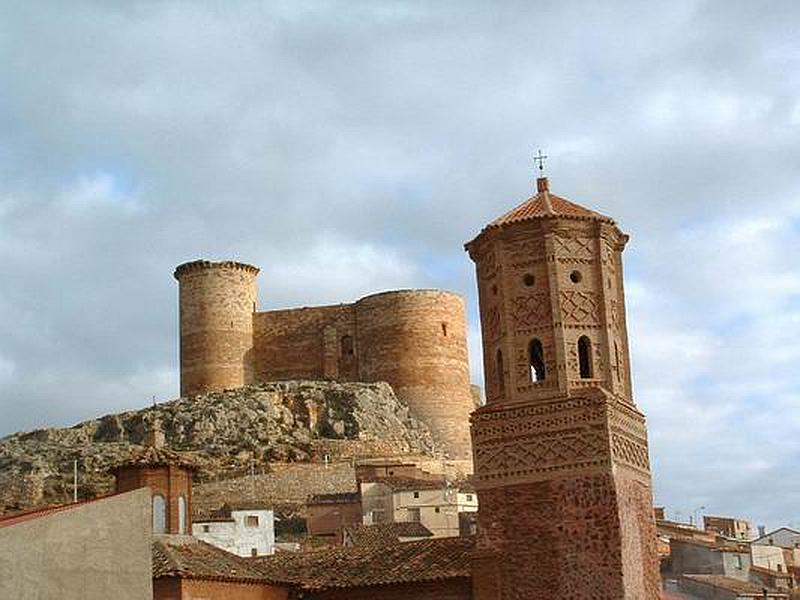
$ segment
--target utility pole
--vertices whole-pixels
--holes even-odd
[[[74,458],[73,465],[73,503],[77,503],[78,499],[78,474],[77,476],[78,468],[78,460]]]

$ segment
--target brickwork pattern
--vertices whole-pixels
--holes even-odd
[[[474,600],[509,600],[563,598],[574,600],[647,600],[661,597],[645,419],[633,404],[624,308],[621,253],[628,239],[610,219],[549,195],[547,179],[537,181],[539,194],[486,227],[466,248],[476,264],[488,403],[472,414],[472,430],[476,488],[480,504],[478,545],[473,564]]]

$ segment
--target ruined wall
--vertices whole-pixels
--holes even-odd
[[[179,283],[180,370],[182,396],[238,387],[253,382],[253,314],[256,309],[257,298],[256,277],[259,271],[256,267],[232,261],[214,262],[200,260],[180,265],[173,274]]]

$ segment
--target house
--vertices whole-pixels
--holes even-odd
[[[442,477],[431,480],[390,477],[372,481],[360,481],[362,512],[365,523],[397,522],[420,522],[437,537],[460,536],[460,514],[464,512],[476,512],[478,508],[477,496],[470,488],[460,489],[451,485]]]
[[[235,598],[239,600],[287,600],[289,596],[289,586],[266,585],[260,572],[252,562],[191,536],[175,535],[154,535],[151,548],[152,558],[152,600],[169,600],[220,599]]]
[[[749,548],[745,545],[732,544],[730,545],[702,542],[698,540],[685,540],[671,539],[670,543],[671,565],[671,573],[675,575],[696,574],[717,575],[747,581],[751,564],[751,558]]]
[[[419,522],[388,522],[369,525],[361,524],[345,528],[343,546],[363,546],[384,547],[392,544],[429,538],[433,536],[432,532]]]
[[[720,575],[698,574],[687,574],[681,576],[679,580],[679,589],[693,598],[716,600],[788,600],[790,596],[787,592],[766,588],[764,586],[739,579],[727,577]]]
[[[142,489],[92,500],[9,515],[0,518],[0,599],[57,598],[63,600],[139,600],[152,597],[150,545],[151,495],[149,490]]]
[[[791,549],[800,548],[800,531],[786,527],[781,527],[755,539],[751,542],[756,545],[762,545],[779,546],[783,548]]]
[[[784,574],[788,572],[785,553],[784,549],[778,546],[774,546],[759,544],[751,544],[750,547],[752,565],[772,571],[776,571]]]
[[[332,545],[341,545],[343,541],[343,530],[348,527],[362,522],[361,498],[358,492],[340,493],[318,494],[310,496],[307,501],[307,510],[306,529],[309,536],[323,539]]]
[[[192,526],[192,534],[199,539],[230,552],[239,556],[262,556],[274,554],[275,547],[274,512],[261,506],[239,506],[235,508],[225,505],[219,510],[206,517],[200,517],[195,519]]]
[[[168,535],[155,537],[152,547],[153,559],[153,600],[235,599],[240,600],[284,600],[300,598],[305,600],[371,600],[377,597],[395,600],[419,600],[429,598],[453,600],[472,600],[471,569],[474,541],[470,538],[431,539],[380,546],[365,545],[330,548],[311,552],[280,553],[270,557],[242,558],[189,536]]]
[[[750,522],[745,520],[729,517],[711,516],[703,515],[704,529],[715,532],[725,537],[733,539],[747,541],[751,539],[752,529]]]

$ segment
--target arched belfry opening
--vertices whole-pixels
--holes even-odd
[[[503,395],[505,392],[504,371],[503,356],[501,349],[497,349],[496,356],[496,364],[497,384],[497,388],[500,395]]]
[[[538,338],[534,338],[530,343],[528,348],[529,368],[530,382],[540,382],[546,380],[546,368],[544,358],[544,352],[542,343]]]
[[[592,347],[591,340],[586,336],[581,336],[578,341],[578,350],[579,370],[580,378],[585,379],[593,378],[592,353]]]

